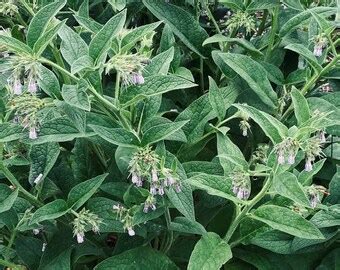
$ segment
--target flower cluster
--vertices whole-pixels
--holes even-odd
[[[9,100],[9,104],[10,110],[14,112],[14,117],[13,121],[16,123],[21,124],[24,128],[29,130],[29,139],[36,139],[38,135],[38,130],[40,124],[38,120],[38,113],[45,105],[44,100],[40,99],[35,95],[33,95],[26,93],[20,95],[14,96]]]
[[[125,85],[136,84],[144,84],[144,78],[142,74],[144,67],[149,63],[149,58],[139,53],[134,54],[118,54],[112,57],[106,64],[106,73],[109,73],[113,69],[117,71],[121,76]]]
[[[236,197],[242,200],[246,200],[249,198],[251,190],[251,187],[249,177],[247,174],[242,171],[234,171],[232,174],[231,179],[232,177],[232,190]]]
[[[307,187],[307,191],[306,189],[309,198],[310,204],[311,207],[314,208],[316,207],[318,203],[321,203],[322,195],[323,194],[328,194],[326,188],[322,186],[318,185],[314,185]]]
[[[297,151],[299,148],[299,143],[295,140],[291,138],[288,138],[286,139],[276,146],[276,151],[278,164],[282,165],[286,163],[286,158],[287,160],[287,164],[291,165],[295,163],[295,158]]]
[[[226,22],[229,32],[231,32],[237,29],[241,29],[240,28],[245,30],[246,34],[250,34],[253,31],[255,31],[255,22],[254,18],[247,13],[246,12],[238,11],[232,15]]]
[[[114,211],[117,215],[117,219],[121,221],[124,225],[124,230],[126,230],[127,231],[129,236],[134,236],[135,234],[135,232],[133,226],[133,218],[130,214],[128,209],[123,206],[119,204],[115,205],[113,205],[113,209]]]
[[[242,134],[244,137],[248,136],[248,130],[250,130],[250,125],[248,121],[248,118],[243,118],[245,119],[241,120],[239,125],[241,132],[242,130]]]
[[[318,135],[311,138],[307,140],[306,141],[302,147],[305,153],[305,171],[311,171],[313,168],[312,163],[315,161],[316,157],[321,156],[323,155],[322,150],[322,145],[326,140],[323,130]]]
[[[14,0],[3,0],[1,1],[0,10],[0,14],[1,14],[5,16],[15,16],[18,12],[18,8],[16,4],[15,5]]]
[[[182,191],[181,190],[181,186],[179,181],[173,172],[169,169],[161,166],[160,161],[158,155],[149,147],[138,149],[134,155],[129,164],[132,183],[139,187],[143,186],[143,182],[147,182],[149,186],[149,191],[152,196],[158,195],[163,196],[165,188],[172,187],[178,192]]]
[[[84,242],[85,233],[89,227],[90,228],[91,228],[94,233],[98,233],[99,231],[99,226],[102,222],[102,219],[97,216],[97,215],[92,213],[84,208],[77,215],[73,222],[73,232],[76,237],[79,244]]]

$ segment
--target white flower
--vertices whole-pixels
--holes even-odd
[[[35,179],[34,182],[34,184],[38,185],[41,181],[43,177],[43,174],[39,174]]]
[[[135,234],[135,232],[132,227],[129,227],[128,230],[128,235],[130,236],[134,236]]]
[[[76,235],[77,241],[79,244],[83,243],[84,241],[84,234],[82,233],[77,233]]]

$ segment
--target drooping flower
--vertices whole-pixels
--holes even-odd
[[[232,179],[232,190],[236,197],[242,200],[246,200],[249,198],[250,194],[250,183],[249,176],[245,173],[242,171],[234,171],[231,177]]]
[[[13,93],[16,95],[21,95],[22,93],[22,85],[19,79],[15,79],[13,85],[12,90],[13,88]]]
[[[143,84],[144,84],[145,81],[143,75],[140,73],[133,72],[131,75],[131,80],[132,84],[138,85]]]
[[[36,228],[32,230],[32,231],[34,235],[38,235],[40,232],[40,230]]]
[[[327,38],[326,38],[322,35],[320,35],[315,38],[314,48],[313,52],[316,57],[318,57],[322,56],[324,48],[327,46]]]
[[[84,242],[84,235],[85,237],[84,233],[78,233],[77,232],[76,237],[78,244],[80,244]]]
[[[311,158],[309,158],[307,157],[305,161],[305,169],[303,169],[307,172],[309,172],[313,170],[312,162]]]
[[[144,213],[148,213],[149,209],[153,210],[152,211],[156,210],[156,206],[155,204],[156,200],[154,196],[150,195],[152,196],[148,196],[147,200],[145,201],[143,211]]]
[[[36,81],[32,78],[31,78],[28,83],[28,90],[31,94],[35,94],[37,91],[37,86]]]
[[[127,228],[128,234],[130,236],[135,236],[135,232],[133,228],[132,227],[128,227],[130,228]]]
[[[156,168],[152,168],[151,175],[152,182],[158,182],[159,178],[158,177],[157,169]]]
[[[29,132],[29,138],[33,140],[37,139],[38,138],[37,131],[35,126],[31,126],[33,127],[30,127]]]
[[[44,252],[46,250],[47,244],[48,243],[43,243],[42,250],[40,251]]]

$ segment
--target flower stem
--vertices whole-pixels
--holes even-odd
[[[120,82],[121,76],[119,71],[117,71],[116,75],[115,90],[115,104],[117,108],[119,107],[119,103],[120,89]]]
[[[228,242],[231,238],[233,234],[242,220],[255,205],[265,196],[267,191],[270,187],[272,183],[272,180],[277,169],[277,163],[273,169],[273,173],[268,177],[267,178],[265,183],[263,187],[259,193],[246,205],[235,219],[230,226],[224,238],[224,240]]]

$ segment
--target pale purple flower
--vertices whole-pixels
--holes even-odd
[[[326,141],[325,132],[324,131],[320,131],[319,135],[321,143],[325,143]]]
[[[77,241],[79,244],[83,243],[84,241],[84,234],[82,233],[77,233],[76,235]]]
[[[32,79],[30,80],[29,81],[28,86],[28,90],[31,94],[35,94],[37,91],[37,86],[36,82]]]
[[[37,139],[38,135],[37,137],[37,132],[36,127],[32,126],[31,128],[30,126],[29,133],[29,138],[33,140]]]
[[[321,44],[317,43],[314,47],[314,51],[313,52],[316,57],[318,57],[322,56],[323,50],[323,44]]]
[[[137,184],[140,180],[140,177],[134,172],[132,172],[132,176],[131,179],[133,184]]]
[[[170,186],[174,185],[176,182],[176,180],[171,176],[170,175],[167,179],[167,184]]]
[[[139,73],[134,72],[134,73],[131,74],[131,80],[133,84],[139,84],[137,85],[144,84],[145,81],[143,75]]]
[[[245,137],[247,137],[248,133],[247,128],[243,128],[242,131],[242,135]]]
[[[40,232],[40,230],[38,229],[33,229],[32,231],[34,235],[38,235]]]
[[[21,80],[16,79],[14,82],[13,89],[13,93],[16,95],[21,95],[22,93],[22,85],[20,81]]]
[[[153,185],[151,185],[150,188],[150,192],[152,195],[156,195],[157,193],[157,188]]]
[[[288,160],[287,161],[289,165],[293,165],[295,162],[295,155],[292,153],[290,153],[288,157]]]
[[[320,201],[319,197],[317,193],[313,193],[315,194],[311,194],[310,197],[310,206],[313,208],[315,208]]]
[[[309,172],[312,171],[313,168],[312,163],[310,158],[307,158],[305,164],[305,171]]]
[[[143,211],[144,213],[148,213],[149,209],[153,210],[152,211],[156,210],[156,207],[154,203],[146,202],[145,201]]]
[[[135,234],[135,232],[132,227],[128,227],[130,228],[127,228],[128,232],[129,237],[130,236],[134,236]]]
[[[152,182],[158,182],[158,174],[156,169],[154,168],[153,167],[151,174],[152,174],[152,178],[151,176],[152,179]]]
[[[175,186],[175,191],[178,193],[182,192],[181,191],[181,185],[178,183],[176,183]]]
[[[237,198],[241,199],[242,200],[247,200],[249,198],[250,194],[249,190],[243,187],[239,187],[236,189],[234,190],[237,191],[235,194]]]
[[[285,158],[282,151],[281,150],[278,154],[278,160],[277,158],[278,164],[283,165],[285,162]]]
[[[162,185],[158,187],[158,193],[161,197],[162,196],[164,195],[164,188]]]

